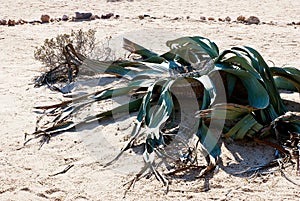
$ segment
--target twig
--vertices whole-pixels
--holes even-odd
[[[69,165],[62,171],[48,176],[55,176],[59,174],[64,174],[65,173],[74,166],[73,164],[71,165]]]
[[[279,169],[279,170],[282,176],[288,181],[295,185],[300,187],[300,184],[295,183],[295,182],[288,177],[287,177],[283,171],[283,169],[282,165],[278,159]]]
[[[175,170],[164,173],[164,174],[169,176],[172,175],[176,174],[177,173],[192,169],[199,169],[201,168],[202,169],[206,167],[204,166],[191,165],[177,169],[175,169]]]

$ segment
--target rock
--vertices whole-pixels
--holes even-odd
[[[220,18],[218,18],[218,21],[222,22],[226,21],[224,19]]]
[[[7,25],[7,21],[5,19],[1,19],[0,21],[0,25]]]
[[[295,23],[295,25],[300,25],[300,20],[299,22]]]
[[[200,19],[201,20],[205,21],[206,19],[206,17],[205,16],[201,16]]]
[[[115,15],[112,13],[107,13],[109,14],[101,15],[101,19],[109,19]]]
[[[92,13],[88,12],[89,13],[85,13],[75,12],[75,19],[80,20],[80,19],[85,20],[90,19],[90,18],[92,15]]]
[[[115,19],[119,19],[120,17],[121,16],[117,14],[116,16],[115,14]]]
[[[41,18],[41,22],[44,23],[49,23],[50,21],[50,16],[48,15],[42,15]]]
[[[65,21],[69,20],[69,17],[67,15],[63,15],[62,18],[63,21]]]
[[[15,26],[16,24],[15,20],[10,20],[9,18],[7,25],[10,26]]]
[[[225,21],[230,22],[231,20],[231,19],[228,15],[225,19]]]
[[[211,17],[208,17],[208,20],[211,21],[215,21],[215,18]]]
[[[96,18],[95,14],[94,16],[93,14],[90,18],[90,20],[95,20]]]
[[[144,17],[143,15],[139,15],[138,17],[141,21],[142,19],[143,21]]]
[[[18,20],[18,24],[23,25],[23,24],[27,24],[28,22],[26,20],[20,19]]]
[[[241,15],[237,17],[237,21],[241,22],[245,22],[246,21],[246,17]]]
[[[251,16],[246,20],[247,24],[251,25],[252,24],[259,24],[260,22],[259,18],[255,16]]]

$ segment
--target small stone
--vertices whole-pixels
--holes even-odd
[[[117,14],[116,16],[115,14],[115,19],[119,19],[120,17],[121,16]]]
[[[50,16],[48,15],[42,15],[41,18],[41,22],[44,23],[49,23],[50,21]]]
[[[5,19],[1,19],[3,20],[0,20],[0,25],[7,25],[7,21]]]
[[[220,18],[218,18],[218,21],[222,22],[226,21],[224,19]]]
[[[241,15],[237,17],[237,21],[241,22],[245,22],[246,21],[246,17]]]
[[[186,19],[190,19],[190,16],[187,16]]]
[[[255,16],[251,16],[246,20],[247,24],[251,25],[252,24],[259,24],[260,22],[259,18]]]
[[[295,25],[300,25],[300,20],[299,22],[295,23]]]
[[[65,21],[69,20],[69,17],[67,15],[63,15],[62,18],[63,21]]]
[[[95,20],[96,19],[95,15],[92,15],[90,18],[90,20]]]
[[[107,13],[109,14],[101,15],[101,19],[109,19],[115,15],[112,13]]]
[[[225,19],[225,21],[230,22],[231,20],[231,19],[228,15]]]
[[[141,21],[142,19],[143,21],[144,17],[143,15],[139,15],[138,17]]]
[[[90,18],[92,15],[92,13],[88,12],[89,13],[85,13],[75,12],[75,19],[80,19],[78,20],[82,19],[85,20],[83,19],[87,20],[85,19],[90,19]]]
[[[212,17],[209,17],[208,20],[210,21],[214,21],[216,19]]]
[[[22,19],[19,19],[18,22],[18,24],[23,25],[23,24],[27,24],[28,22]]]
[[[205,16],[201,16],[200,19],[201,20],[205,21],[206,19],[206,17]]]
[[[7,25],[10,26],[15,26],[16,24],[15,20],[10,20],[9,18]]]

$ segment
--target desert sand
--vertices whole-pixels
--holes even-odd
[[[41,73],[42,64],[34,59],[33,54],[35,47],[40,46],[46,38],[51,38],[63,33],[68,33],[72,30],[96,28],[99,41],[108,37],[119,38],[129,34],[134,40],[159,51],[155,43],[163,44],[168,37],[199,35],[209,38],[217,44],[221,50],[237,45],[246,45],[257,49],[267,61],[278,66],[291,66],[300,67],[300,25],[287,25],[300,20],[300,1],[280,0],[221,1],[141,0],[110,2],[103,0],[76,1],[57,0],[53,1],[43,0],[15,1],[7,0],[0,3],[0,19],[10,19],[39,20],[42,14],[47,14],[54,18],[58,18],[64,15],[74,16],[74,11],[91,12],[100,16],[111,12],[120,15],[119,19],[98,20],[79,22],[58,22],[34,25],[0,26],[0,43],[1,47],[0,62],[0,122],[1,128],[0,139],[0,200],[168,200],[299,200],[300,188],[288,181],[277,172],[252,178],[245,176],[233,176],[233,172],[242,170],[252,165],[261,164],[272,159],[274,149],[253,143],[237,142],[229,142],[223,148],[223,163],[217,173],[211,177],[195,179],[191,176],[173,178],[169,193],[164,195],[165,188],[153,177],[139,181],[123,198],[125,188],[121,186],[133,177],[136,167],[127,158],[127,162],[120,162],[121,166],[106,168],[101,167],[101,157],[114,156],[107,150],[121,148],[122,138],[129,133],[128,122],[120,120],[113,124],[76,132],[70,132],[54,137],[39,150],[38,140],[23,146],[25,133],[34,131],[37,114],[33,110],[33,106],[62,99],[62,95],[43,87],[33,88],[33,78]],[[100,132],[111,145],[115,141],[117,145],[112,147],[101,143],[96,148],[106,154],[100,155],[94,154],[87,142],[83,142],[85,138],[95,139]],[[261,22],[258,26],[231,22],[219,22],[218,18],[230,17],[234,21],[240,15],[247,16],[257,16]],[[296,175],[295,168],[290,167],[286,172],[287,176],[300,185],[300,177]],[[284,96],[300,103],[299,94],[283,94]],[[49,176],[63,170],[69,165],[74,165],[68,172],[54,176]],[[200,16],[213,17],[215,21],[200,21]],[[151,18],[139,19],[138,15],[150,14]],[[296,104],[293,108],[300,111],[300,107]]]

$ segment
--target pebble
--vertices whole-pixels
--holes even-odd
[[[251,16],[246,20],[247,24],[251,25],[252,24],[259,24],[260,22],[259,18],[255,16]]]
[[[21,25],[25,24],[29,23],[28,22],[22,19],[20,19],[16,22]]]
[[[79,20],[77,19],[81,20],[79,19],[86,19],[84,20],[89,19],[90,19],[90,18],[92,15],[92,13],[88,12],[89,13],[85,13],[75,12],[75,19]]]
[[[16,24],[15,20],[10,20],[9,18],[7,25],[10,26],[15,26]]]
[[[48,15],[42,15],[41,18],[41,22],[44,23],[49,23],[50,21],[50,16]]]
[[[0,21],[0,25],[7,25],[7,21],[5,19],[1,19]]]
[[[63,15],[62,18],[63,21],[65,21],[69,20],[69,17],[67,15]]]
[[[246,21],[246,17],[241,15],[237,17],[237,21],[241,22],[245,22]]]
[[[211,17],[208,17],[208,20],[211,21],[215,21],[215,18]]]
[[[200,19],[201,20],[205,21],[206,19],[206,17],[205,16],[201,16]]]
[[[225,21],[230,22],[231,20],[231,19],[228,15],[225,19]]]
[[[112,13],[107,13],[109,14],[101,15],[101,19],[109,19],[115,15]]]

